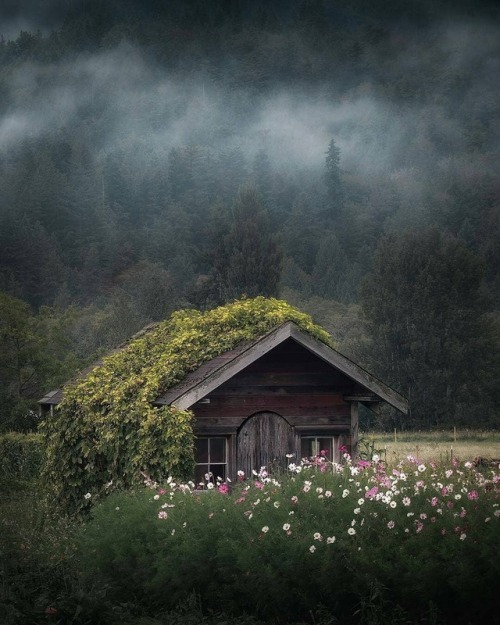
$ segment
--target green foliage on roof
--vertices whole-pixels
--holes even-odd
[[[256,339],[286,321],[293,321],[303,330],[329,344],[330,336],[312,322],[311,318],[283,301],[259,297],[243,300],[205,312],[184,310],[173,313],[169,319],[158,324],[131,341],[122,349],[107,357],[86,376],[74,384],[67,385],[64,390],[64,398],[52,417],[46,419],[42,427],[47,443],[44,477],[54,490],[54,495],[63,506],[72,511],[81,511],[93,501],[107,492],[141,483],[146,475],[158,482],[170,475],[179,478],[189,478],[194,470],[192,413],[168,406],[156,407],[151,402],[204,363],[244,342]]]

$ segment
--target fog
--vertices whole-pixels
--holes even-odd
[[[495,24],[477,20],[462,21],[455,19],[395,37],[397,54],[381,60],[373,49],[364,50],[365,75],[349,87],[338,83],[341,79],[334,76],[329,84],[318,84],[309,93],[281,83],[258,94],[244,88],[231,88],[223,81],[216,81],[203,69],[171,73],[151,53],[124,41],[105,51],[90,55],[85,53],[57,63],[23,63],[3,81],[11,105],[2,111],[0,121],[0,150],[5,153],[26,140],[42,139],[47,135],[75,128],[93,147],[93,157],[98,160],[123,145],[136,146],[130,153],[130,159],[166,158],[173,147],[192,144],[205,145],[218,151],[239,147],[250,161],[260,149],[266,150],[274,167],[289,173],[321,171],[329,141],[333,136],[341,152],[342,168],[360,174],[392,175],[396,181],[400,170],[411,176],[415,168],[438,167],[442,171],[452,165],[454,153],[468,151],[473,164],[475,155],[467,146],[471,129],[467,127],[469,117],[480,117],[489,128],[482,140],[488,151],[499,150],[498,104],[500,100],[500,42]],[[12,2],[3,6],[3,23],[9,36],[15,28],[59,26],[62,3],[23,3],[23,8]],[[413,98],[389,98],[391,84],[396,78],[415,87],[421,81],[422,93]],[[232,67],[228,59],[221,76],[231,78]],[[378,86],[388,79],[390,87],[382,91]],[[341,97],[332,97],[332,91],[343,93]]]

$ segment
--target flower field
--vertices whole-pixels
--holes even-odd
[[[378,457],[353,463],[347,454],[339,465],[322,455],[290,466],[286,475],[270,476],[264,468],[250,477],[239,474],[237,482],[213,482],[209,474],[203,484],[151,484],[142,492],[113,494],[94,508],[93,518],[82,527],[78,540],[78,555],[84,583],[101,582],[114,602],[132,601],[144,611],[167,612],[183,602],[190,593],[199,597],[204,608],[237,615],[247,614],[270,623],[314,622],[313,614],[328,614],[328,623],[475,623],[487,618],[490,623],[500,622],[497,611],[500,582],[500,466],[476,468],[472,462],[432,463],[411,456],[389,468]]]

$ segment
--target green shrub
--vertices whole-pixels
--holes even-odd
[[[310,610],[322,606],[341,623],[471,623],[487,617],[495,607],[500,579],[500,564],[496,555],[500,537],[500,471],[492,470],[485,476],[468,464],[440,467],[410,462],[389,473],[378,463],[361,462],[360,466],[330,466],[324,473],[311,467],[277,481],[262,477],[234,486],[230,495],[216,491],[187,493],[174,489],[116,494],[94,509],[92,518],[78,537],[80,560],[84,578],[105,583],[114,602],[119,603],[128,598],[152,613],[174,609],[188,595],[195,592],[206,609],[220,609],[229,614],[247,613],[270,622],[287,623],[310,619]]]
[[[43,454],[43,438],[38,434],[25,434],[17,432],[12,432],[0,436],[0,489],[5,492],[17,489],[21,486],[39,477],[42,464]]]

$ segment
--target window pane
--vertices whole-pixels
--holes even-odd
[[[208,463],[208,438],[197,438],[195,441],[195,458],[197,463]]]
[[[226,461],[226,442],[225,438],[210,438],[210,462],[223,463]]]
[[[195,468],[195,484],[197,487],[199,483],[202,482],[206,485],[205,473],[206,475],[209,471],[209,466],[207,465],[197,465]]]
[[[320,452],[327,452],[323,454],[329,460],[333,460],[333,444],[332,446],[333,441],[331,437],[324,437],[318,439],[319,443]]]
[[[218,465],[211,464],[210,466],[210,470],[213,474],[213,481],[215,482],[218,477],[219,477],[223,480],[225,480],[226,476],[226,465],[222,464]]]
[[[310,450],[310,441],[312,440],[304,437],[301,440],[301,452],[300,457],[302,458],[306,458],[310,456],[311,455]]]

